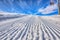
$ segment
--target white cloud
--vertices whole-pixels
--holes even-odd
[[[39,9],[38,12],[39,14],[39,12],[43,14],[48,14],[53,12],[58,8],[57,4],[53,4],[55,5],[50,5],[45,8]]]
[[[29,9],[26,7],[29,7],[27,3],[24,1],[19,0],[21,1],[17,4],[23,9],[25,8]]]

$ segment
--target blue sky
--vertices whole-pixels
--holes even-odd
[[[57,0],[52,0],[54,1],[54,5],[50,5],[50,0],[0,0],[0,11],[7,12],[19,13],[26,14],[39,15],[51,15],[58,14],[58,11]],[[49,10],[49,8],[50,8],[50,9]],[[47,10],[48,10],[48,11],[47,12]]]

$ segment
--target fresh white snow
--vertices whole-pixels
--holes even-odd
[[[3,21],[0,21],[0,40],[60,40],[60,16],[39,16],[27,15],[29,16],[18,17],[20,18],[11,19]]]

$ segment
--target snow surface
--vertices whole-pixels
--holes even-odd
[[[40,16],[42,17],[38,16],[28,15],[29,16],[18,17],[20,18],[11,19],[4,21],[0,21],[0,40],[60,40],[60,16]]]

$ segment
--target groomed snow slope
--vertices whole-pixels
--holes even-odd
[[[11,19],[8,21],[9,20],[1,21],[0,24],[0,40],[60,40],[60,16],[43,16],[39,17],[41,16],[37,16],[27,15],[29,16],[24,16],[19,18]]]

